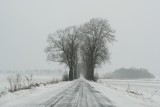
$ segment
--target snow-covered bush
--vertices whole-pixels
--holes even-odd
[[[99,77],[98,73],[95,73],[94,76],[94,81],[97,82],[97,81],[99,78]]]
[[[69,79],[68,71],[67,73],[66,71],[63,75],[62,80],[64,81],[68,81]]]
[[[30,89],[34,87],[39,87],[40,85],[44,85],[45,86],[51,84],[59,83],[61,81],[59,79],[55,79],[55,78],[47,82],[40,83],[38,82],[34,82],[33,79],[34,81],[33,76],[32,74],[28,75],[23,75],[17,74],[15,75],[11,75],[7,77],[7,80],[9,84],[9,88],[8,91],[10,92],[14,92],[20,90]]]
[[[12,75],[7,77],[7,81],[9,82],[10,87],[9,91],[13,92],[18,90],[19,89],[23,88],[22,87],[22,76],[19,74],[14,75],[16,76],[12,76]]]

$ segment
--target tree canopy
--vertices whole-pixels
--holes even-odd
[[[68,27],[65,29],[58,30],[53,34],[49,34],[47,42],[48,42],[48,46],[46,47],[45,52],[46,52],[48,61],[52,61],[57,62],[64,63],[68,66],[69,70],[69,80],[71,80],[76,79],[78,74],[77,67],[78,63],[82,63],[86,64],[86,75],[85,77],[90,80],[94,80],[94,70],[96,66],[96,65],[100,65],[104,62],[109,61],[110,57],[109,49],[108,44],[113,42],[115,39],[114,32],[110,26],[110,25],[107,20],[100,18],[94,18],[89,21],[79,26],[74,26]]]

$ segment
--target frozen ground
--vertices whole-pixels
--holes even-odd
[[[10,94],[7,95],[0,99],[0,103],[1,107],[114,107],[114,106],[110,100],[101,93],[98,91],[94,89],[95,88],[91,86],[90,83],[83,79],[79,79],[74,81],[64,83],[56,84],[44,87],[34,89],[34,90],[21,91]]]
[[[61,87],[67,87],[70,82],[64,82],[62,83],[55,84],[44,86],[42,86],[35,88],[27,90],[23,90],[13,93],[9,93],[4,96],[0,98],[0,107],[44,107],[44,106],[40,104],[42,104],[50,99],[58,92],[64,89]]]
[[[48,75],[36,74],[37,75],[33,75],[33,82],[36,83],[42,83],[50,81],[54,79],[56,80],[57,79],[61,79],[61,76]],[[7,77],[10,75],[16,75],[14,74],[4,74],[0,73],[0,92],[5,91],[7,91],[8,87],[9,89],[9,84],[7,80]],[[20,74],[23,76],[28,75],[26,74]]]
[[[137,94],[141,94],[146,97],[154,99],[152,98],[154,98],[158,96],[160,97],[160,80],[112,80],[102,79],[98,81],[99,83],[108,87],[115,88],[119,90],[126,91],[133,91],[137,93]]]
[[[160,81],[158,80],[112,80],[102,79],[97,82],[102,85],[94,84],[97,88],[96,89],[103,93],[107,96],[112,100],[115,102],[116,102],[117,106],[124,107],[128,107],[129,104],[130,106],[131,107],[159,107],[160,103]]]
[[[132,81],[122,80],[124,81],[118,80],[120,81],[114,80],[100,80],[100,83],[91,82],[82,78],[71,82],[63,82],[56,84],[44,86],[39,87],[34,89],[28,90],[19,91],[14,93],[10,93],[0,98],[0,106],[3,107],[159,107],[160,103],[159,88],[159,81],[148,81],[144,80],[138,81]],[[154,94],[151,93],[155,91],[153,90],[159,90]],[[130,88],[128,88],[128,84],[132,84]],[[149,87],[153,87],[154,88],[149,88]]]
[[[7,76],[3,74],[4,75],[0,74],[0,92],[4,91],[5,89],[6,91],[9,85],[6,78]]]

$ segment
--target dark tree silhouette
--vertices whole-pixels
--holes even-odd
[[[113,31],[108,23],[108,21],[101,18],[93,18],[88,22],[81,26],[80,29],[81,35],[83,35],[83,41],[81,45],[81,54],[83,62],[87,65],[87,71],[86,75],[87,79],[92,80],[94,80],[94,70],[96,66],[97,65],[101,65],[102,62],[109,61],[110,57],[109,51],[108,48],[108,44],[114,41],[115,40],[115,36],[113,35],[114,31]]]
[[[134,79],[149,78],[155,78],[155,76],[151,73],[147,70],[149,69],[141,68],[137,69],[139,68],[121,68],[114,71],[114,72],[109,75],[109,79],[110,78],[116,79],[114,78],[121,79]]]
[[[80,37],[79,30],[77,27],[73,26],[71,27],[69,27],[63,30],[58,30],[56,33],[49,35],[48,40],[49,41],[47,41],[49,45],[48,46],[45,50],[45,51],[47,54],[47,58],[50,62],[51,61],[57,62],[64,63],[69,67],[69,80],[73,80],[73,79],[77,78],[77,72],[78,56],[78,51],[79,45],[81,41]]]
[[[79,71],[80,72],[84,71],[83,72],[83,73],[87,79],[91,80],[95,80],[94,77],[94,70],[97,64],[98,65],[102,65],[100,64],[106,61],[109,61],[110,57],[108,46],[108,44],[113,42],[115,40],[115,36],[113,35],[114,31],[113,31],[108,23],[108,21],[101,18],[93,18],[88,22],[79,27],[74,27],[76,26],[69,27],[63,30],[58,30],[56,33],[49,35],[48,40],[49,45],[48,46],[45,50],[47,54],[47,59],[50,61],[64,63],[68,66],[69,70],[69,80],[71,80],[75,79],[80,75],[77,71],[77,67],[79,58],[81,59],[81,63],[86,66],[84,66],[83,70]],[[81,54],[79,56],[79,49]]]

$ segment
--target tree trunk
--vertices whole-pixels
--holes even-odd
[[[88,64],[87,69],[86,76],[89,81],[91,77],[90,74],[90,70],[91,72],[90,67]]]
[[[91,80],[95,81],[94,80],[94,67],[92,65],[91,72]]]
[[[70,67],[69,74],[69,80],[72,81],[73,79],[73,67]]]
[[[90,68],[90,80],[94,80],[94,65],[92,61]]]
[[[74,79],[77,79],[77,70],[75,68],[74,73]]]

